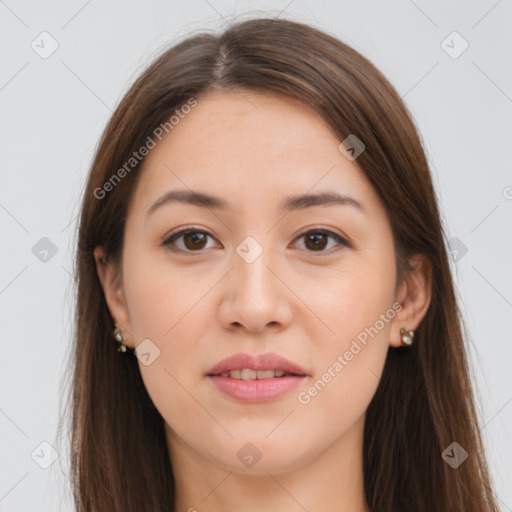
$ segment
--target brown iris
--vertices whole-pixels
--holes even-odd
[[[194,250],[202,249],[206,242],[208,236],[204,233],[195,231],[193,232],[186,233],[182,235],[184,243],[187,249]]]
[[[314,234],[305,235],[305,242],[307,247],[313,250],[320,250],[324,249],[327,244],[327,240],[328,236],[324,233],[312,233]],[[309,242],[312,242],[312,246],[309,245]]]

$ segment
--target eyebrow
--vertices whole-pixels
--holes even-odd
[[[362,212],[366,212],[366,208],[357,200],[351,197],[335,192],[328,192],[310,193],[288,196],[282,201],[279,208],[282,211],[295,211],[317,206],[347,205],[354,207]],[[147,211],[146,216],[149,216],[162,206],[174,203],[179,203],[192,205],[215,210],[225,210],[229,209],[229,204],[225,199],[202,192],[189,190],[172,190],[167,192],[156,201]]]

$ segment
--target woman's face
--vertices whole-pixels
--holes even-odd
[[[316,113],[294,100],[267,94],[229,92],[197,99],[198,103],[149,153],[129,209],[124,238],[122,280],[115,299],[108,297],[112,315],[126,331],[129,346],[138,347],[139,367],[149,394],[165,421],[171,457],[186,454],[233,471],[258,473],[288,471],[312,462],[334,444],[351,439],[359,447],[365,412],[376,390],[389,345],[398,345],[403,316],[395,296],[396,274],[391,227],[379,197],[355,161],[339,150],[340,141]],[[261,354],[277,354],[295,365],[295,376],[280,376],[286,365],[281,361],[269,360],[266,372],[242,371],[216,376],[210,372],[221,361],[239,353],[256,359],[230,361],[225,368],[255,370]],[[224,207],[170,199],[155,205],[169,191],[213,195]],[[340,202],[302,199],[298,196],[334,193],[351,198]],[[189,234],[175,234],[187,228]]]

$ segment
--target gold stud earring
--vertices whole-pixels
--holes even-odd
[[[127,348],[127,346],[123,342],[127,340],[123,334],[123,329],[120,329],[115,323],[115,328],[113,332],[113,336],[116,341],[120,343],[120,346],[116,349],[120,352],[126,352]]]
[[[412,345],[414,336],[414,331],[412,330],[407,330],[403,328],[401,328],[401,340],[404,344],[409,346]]]

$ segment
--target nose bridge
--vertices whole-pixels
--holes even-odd
[[[260,236],[258,241],[255,236],[249,235],[236,247],[235,263],[234,263],[239,289],[255,294],[268,293],[271,291],[272,285],[271,281],[275,278],[268,267],[272,267],[272,256],[274,252],[269,245],[269,236]]]
[[[289,303],[287,306],[286,289],[274,274],[273,269],[276,265],[276,251],[267,246],[271,237],[263,236],[261,242],[256,239],[256,236],[248,236],[237,246],[233,255],[233,267],[230,273],[229,286],[229,292],[224,298],[220,314],[225,325],[241,325],[250,331],[259,332],[267,325],[273,325],[278,324],[282,327],[290,321],[291,317]]]

